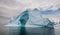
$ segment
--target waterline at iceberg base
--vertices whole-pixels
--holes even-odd
[[[55,31],[54,28],[50,28],[38,27],[21,27],[23,28],[19,27],[13,27],[11,26],[6,28],[9,29],[9,34],[7,35],[55,35]]]

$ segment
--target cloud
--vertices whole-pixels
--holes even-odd
[[[15,0],[0,0],[0,13],[4,13],[2,14],[0,14],[0,16],[11,17],[17,14],[19,14],[23,9],[24,11],[24,5],[23,5]]]
[[[18,14],[26,9],[30,8],[33,9],[31,8],[36,8],[49,9],[54,9],[54,10],[60,7],[60,0],[0,0],[0,12],[4,13],[2,14],[0,14],[1,15],[7,17],[11,17],[17,14]]]
[[[19,0],[21,1],[18,0],[19,2],[29,8],[38,8],[36,7],[45,9],[49,8],[52,9],[56,9],[60,6],[59,3],[60,5],[60,0],[28,0],[30,1],[26,0]]]
[[[52,15],[50,14],[55,15],[56,15],[60,14],[60,8],[59,8],[56,10],[49,9],[45,10],[41,10],[42,14],[48,15]]]

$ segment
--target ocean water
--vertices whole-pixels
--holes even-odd
[[[9,34],[7,35],[57,35],[55,33],[55,29],[54,28],[50,28],[40,27],[21,27],[23,28],[19,27],[7,27],[8,30],[9,28]]]

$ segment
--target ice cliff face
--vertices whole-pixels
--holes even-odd
[[[15,26],[13,25],[17,26],[15,25],[20,26],[33,27],[37,27],[44,26],[53,27],[53,23],[47,18],[43,18],[41,13],[39,9],[35,8],[36,9],[28,9],[22,13],[16,16],[12,17],[8,25],[9,26],[10,25]]]

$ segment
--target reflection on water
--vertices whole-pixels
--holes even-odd
[[[21,31],[20,29],[21,33],[20,31],[19,35],[27,35],[27,33],[25,27],[21,27]]]
[[[30,35],[55,35],[54,28],[49,28],[39,27],[36,27],[32,28],[27,28],[27,34]]]
[[[38,27],[9,27],[9,35],[55,35],[55,33],[54,28],[50,28]]]

